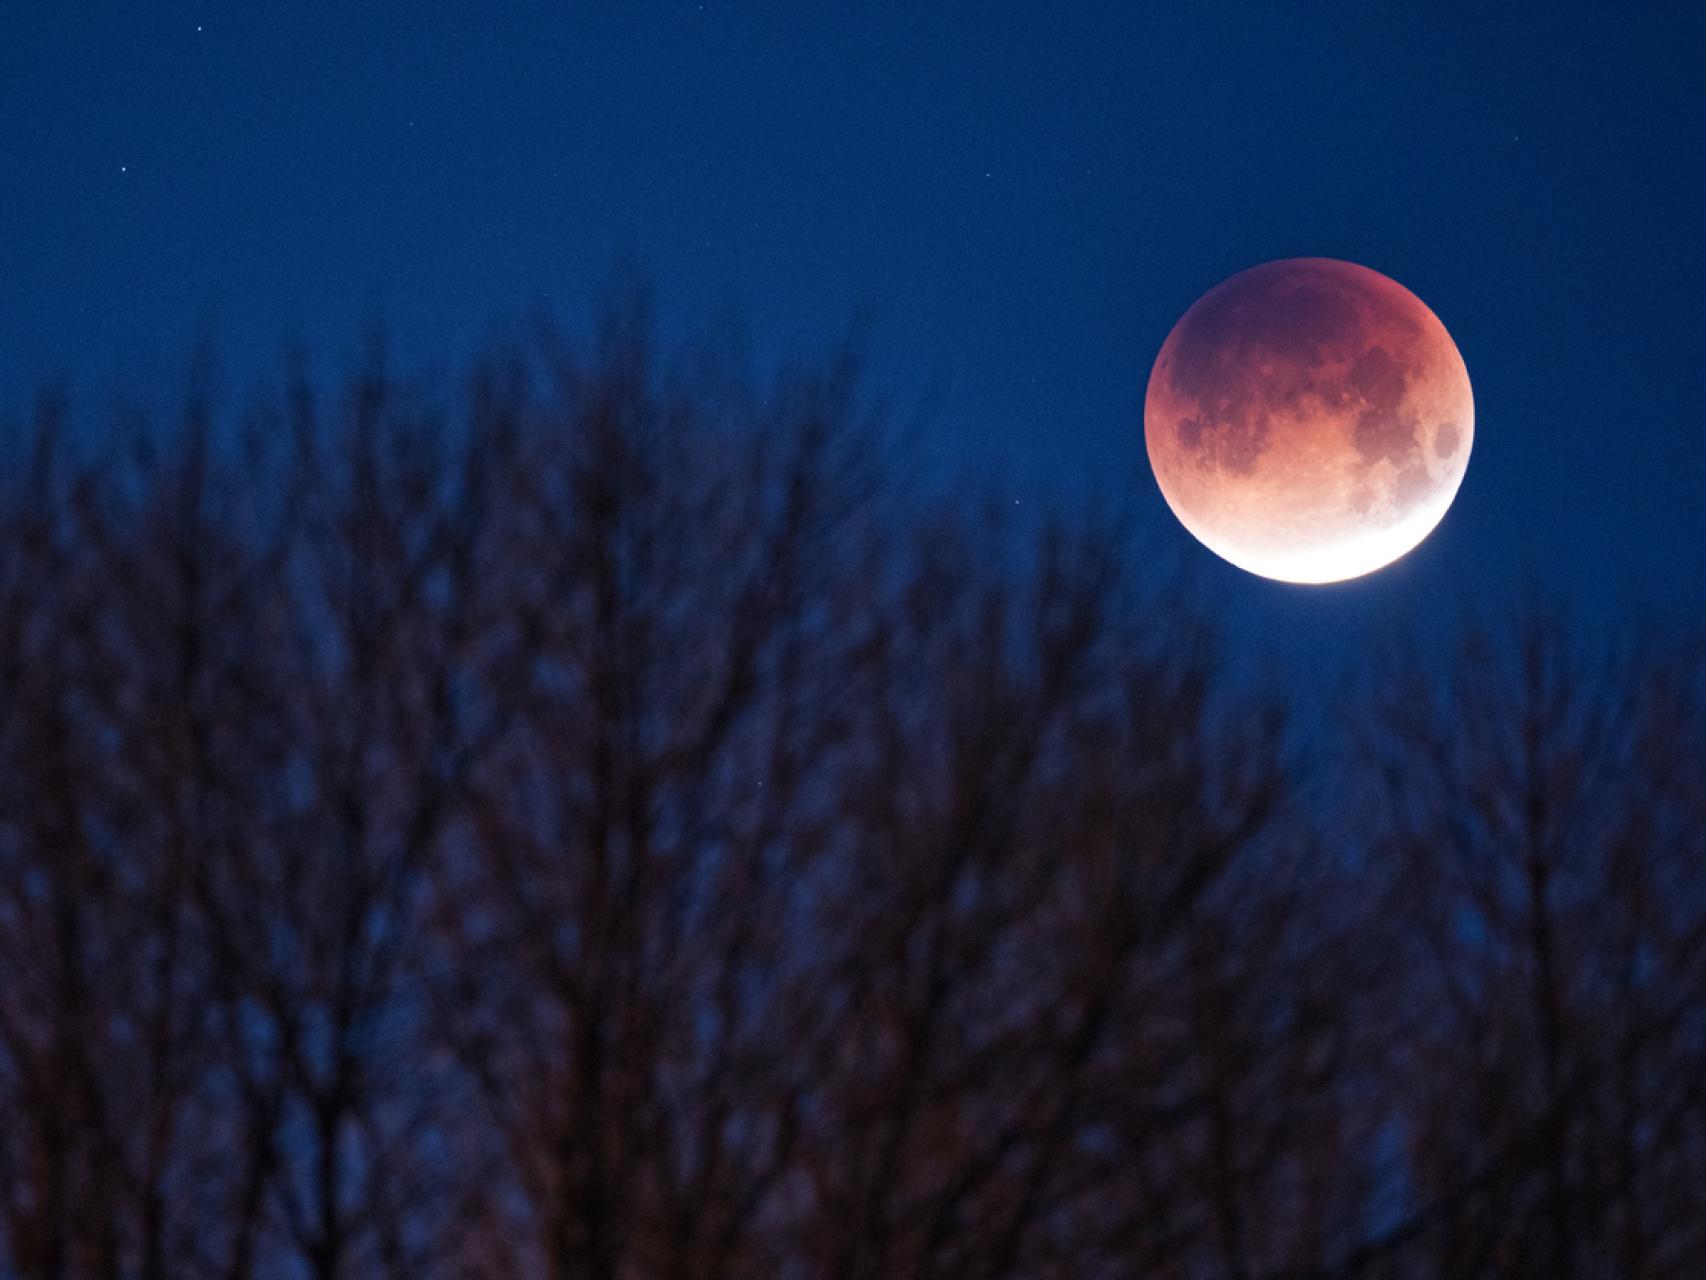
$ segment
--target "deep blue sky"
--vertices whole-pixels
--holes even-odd
[[[1183,4],[808,2],[797,0],[294,0],[289,4],[0,0],[0,399],[16,408],[41,374],[68,369],[96,391],[135,369],[174,366],[197,337],[216,332],[234,371],[258,367],[287,332],[345,352],[376,310],[417,350],[463,353],[494,321],[549,297],[575,313],[620,260],[653,276],[671,313],[691,318],[744,307],[762,352],[826,346],[860,305],[874,310],[873,384],[906,405],[931,405],[911,456],[938,481],[961,476],[1020,501],[1128,493],[1200,569],[1237,632],[1308,650],[1355,645],[1379,622],[1510,594],[1525,577],[1598,619],[1640,609],[1706,620],[1706,321],[1706,116],[1699,79],[1706,5]],[[1140,410],[1156,347],[1185,306],[1231,272],[1295,254],[1348,257],[1395,277],[1428,302],[1458,340],[1477,394],[1476,450],[1456,506],[1421,550],[1373,579],[1323,591],[1266,584],[1218,563],[1169,521],[1143,461]]]

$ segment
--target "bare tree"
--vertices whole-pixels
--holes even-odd
[[[546,332],[480,362],[463,388],[394,375],[376,348],[336,393],[295,366],[233,421],[202,368],[174,424],[88,464],[71,457],[64,406],[44,398],[17,485],[0,496],[0,1275],[39,1280],[273,1278],[1137,1277],[1146,1280],[1684,1277],[1704,1246],[1706,1007],[1706,707],[1699,659],[1652,646],[1596,668],[1551,620],[1473,636],[1456,664],[1392,666],[1348,712],[1349,788],[1330,792],[1317,747],[1219,651],[1205,611],[1162,582],[1118,521],[1014,520],[894,493],[854,349],[760,382],[717,351],[694,362],[658,353],[643,300],[610,309],[591,342]]]
[[[1279,710],[1212,688],[1213,646],[1167,596],[1134,600],[1120,538],[1055,529],[1006,564],[955,528],[934,535],[915,558],[883,642],[843,821],[856,836],[842,1048],[825,1079],[827,1113],[812,1165],[814,1268],[838,1275],[1248,1274],[1328,1247],[1304,1225],[1339,1193],[1288,1179],[1287,1167],[1330,1148],[1324,1171],[1356,1163],[1320,1119],[1331,1108],[1342,988],[1321,1006],[1332,929],[1307,939],[1290,785],[1281,761]]]
[[[803,913],[834,830],[821,770],[845,739],[837,682],[866,626],[842,588],[861,549],[862,457],[850,449],[861,426],[850,358],[782,380],[765,394],[686,394],[662,375],[633,316],[614,316],[590,365],[559,361],[553,396],[541,405],[512,510],[511,560],[530,567],[512,602],[540,645],[537,680],[513,735],[479,775],[465,821],[447,849],[434,917],[443,1033],[479,1088],[513,1181],[517,1244],[506,1266],[563,1276],[716,1275],[775,1262],[756,1246],[756,1221],[793,1158],[818,1025],[826,1015]]]
[[[1385,799],[1384,837],[1372,849],[1395,870],[1391,923],[1403,946],[1403,1022],[1394,1038],[1394,1098],[1408,1151],[1407,1171],[1418,1206],[1444,1207],[1427,1237],[1420,1274],[1669,1277],[1691,1272],[1705,1219],[1697,1170],[1702,1132],[1702,982],[1706,975],[1706,847],[1698,817],[1702,786],[1700,685],[1686,662],[1649,647],[1594,662],[1557,617],[1533,610],[1501,637],[1475,628],[1447,680],[1432,680],[1418,663],[1388,682],[1370,726]]]

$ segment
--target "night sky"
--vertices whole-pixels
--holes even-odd
[[[895,459],[931,485],[1068,508],[1098,494],[1129,503],[1195,569],[1232,630],[1296,654],[1351,649],[1385,627],[1540,588],[1591,620],[1706,617],[1706,445],[1698,410],[1706,396],[1705,117],[1699,80],[1706,5],[1275,4],[799,3],[795,0],[498,0],[494,2],[0,3],[0,400],[16,411],[43,376],[69,371],[81,400],[184,361],[197,339],[215,335],[233,383],[266,366],[289,335],[335,361],[380,314],[410,354],[463,358],[500,322],[544,301],[575,317],[625,263],[656,282],[667,324],[687,329],[733,310],[745,316],[762,357],[824,350],[863,308],[873,316],[870,380],[918,428]],[[1476,449],[1456,505],[1423,547],[1388,570],[1337,588],[1299,588],[1261,581],[1219,562],[1172,523],[1144,461],[1140,412],[1151,360],[1178,314],[1226,275],[1264,260],[1305,254],[1349,258],[1398,279],[1440,315],[1464,355],[1476,394]]]

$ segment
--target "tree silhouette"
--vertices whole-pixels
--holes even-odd
[[[44,396],[0,510],[0,1275],[42,1280],[132,1277],[1099,1277],[1685,1277],[1701,1254],[1706,1063],[1706,724],[1698,658],[1654,644],[1593,669],[1562,625],[1541,614],[1470,635],[1455,662],[1391,661],[1346,710],[1334,788],[1281,705],[1233,675],[1203,614],[1179,603],[1121,525],[890,499],[881,429],[850,349],[760,382],[729,360],[658,353],[643,300],[612,306],[589,342],[550,333],[482,360],[462,391],[392,373],[376,346],[339,392],[320,391],[298,364],[233,420],[200,371],[174,426],[80,463],[63,401]]]
[[[1393,1092],[1408,1148],[1407,1169],[1418,1199],[1453,1205],[1433,1241],[1429,1275],[1680,1276],[1696,1268],[1705,1217],[1700,1197],[1702,980],[1706,978],[1706,844],[1700,823],[1702,719],[1697,666],[1648,646],[1592,663],[1557,615],[1530,608],[1503,636],[1473,627],[1446,683],[1414,667],[1392,678],[1367,725],[1386,803],[1375,854],[1393,867],[1392,918],[1403,962],[1398,980],[1405,1021],[1393,1033]]]

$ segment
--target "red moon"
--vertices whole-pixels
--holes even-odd
[[[1431,310],[1401,284],[1358,264],[1325,258],[1297,258],[1261,264],[1220,283],[1185,312],[1165,340],[1150,375],[1144,408],[1148,456],[1164,498],[1186,529],[1221,558],[1260,576],[1296,583],[1328,583],[1361,576],[1394,561],[1420,543],[1445,515],[1464,476],[1473,438],[1473,401],[1466,368],[1449,334]]]

